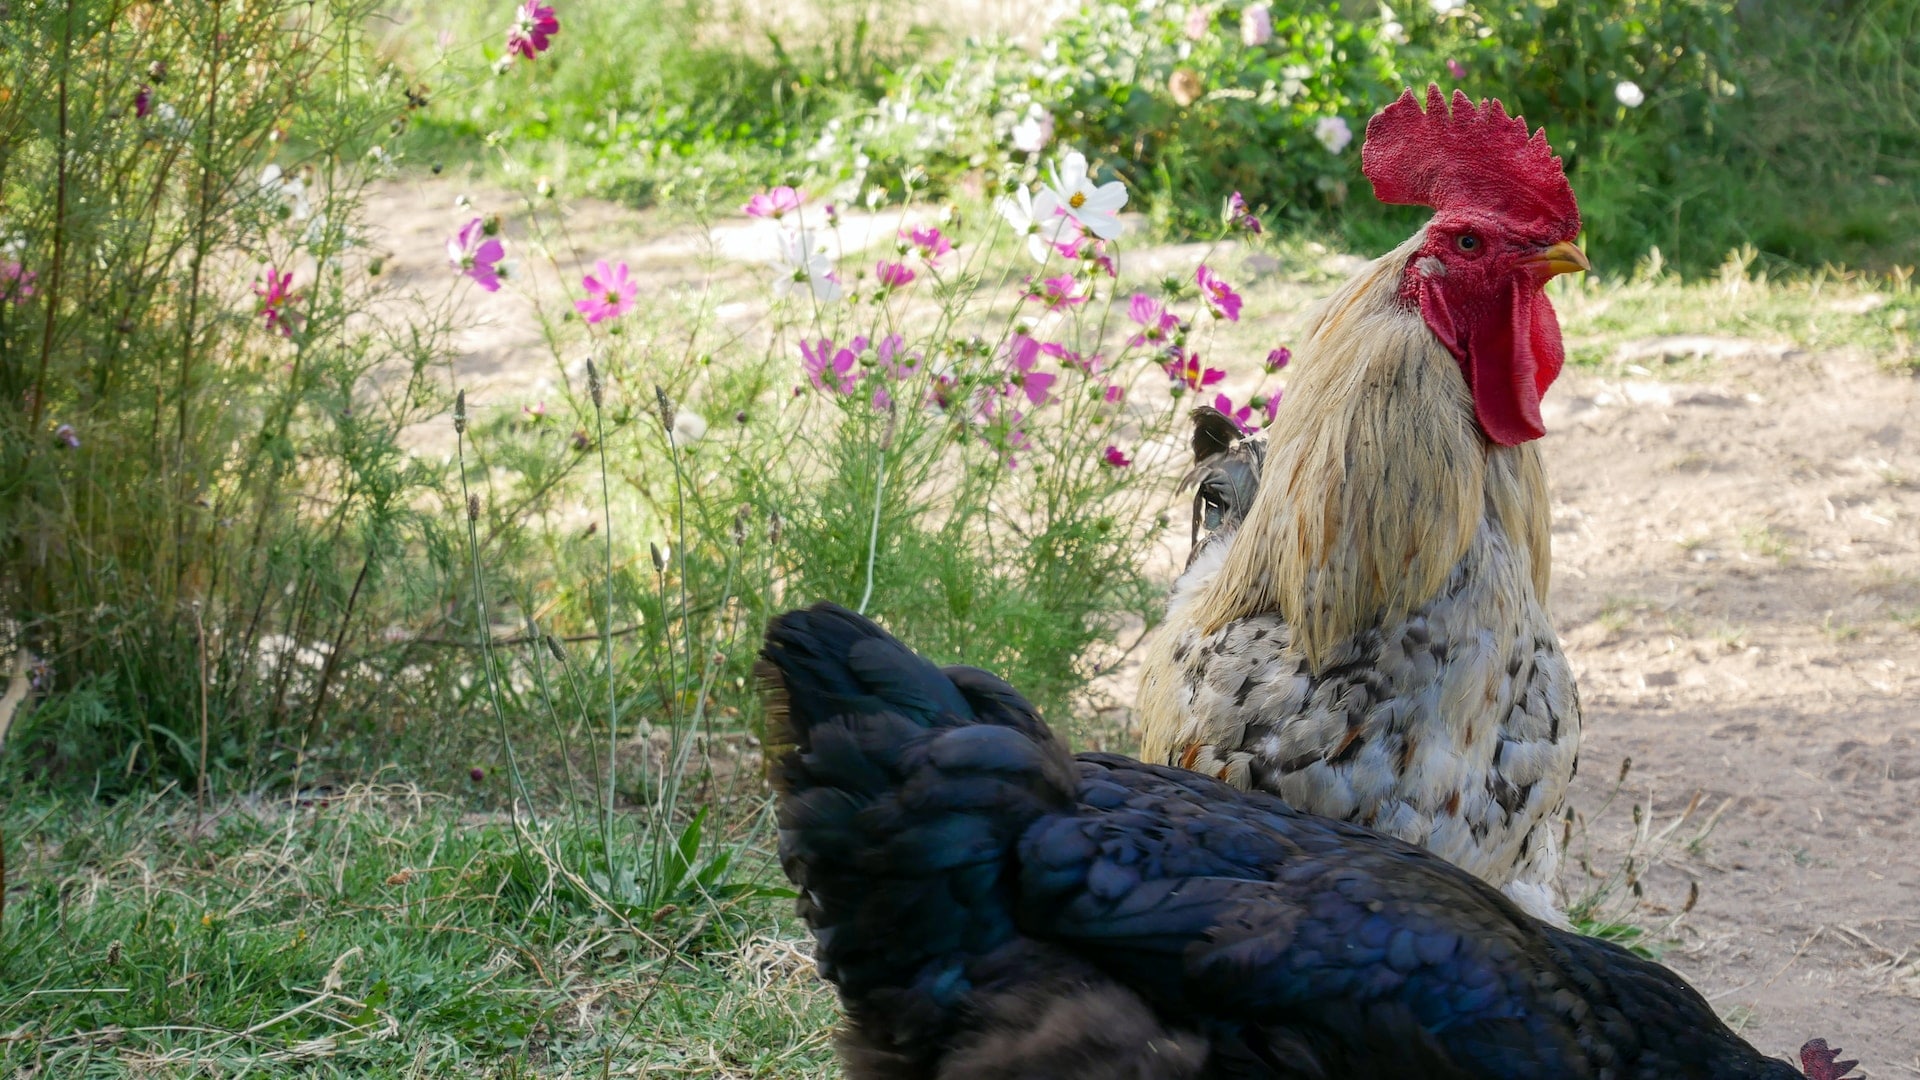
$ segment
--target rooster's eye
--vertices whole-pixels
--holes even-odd
[[[1465,252],[1472,252],[1477,250],[1480,246],[1480,241],[1477,236],[1470,234],[1463,234],[1457,240],[1457,245],[1459,249]]]

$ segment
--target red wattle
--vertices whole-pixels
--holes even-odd
[[[1514,446],[1545,435],[1539,402],[1564,365],[1564,350],[1555,312],[1545,296],[1517,281],[1487,309],[1474,312],[1459,321],[1467,324],[1466,335],[1435,290],[1422,290],[1421,307],[1427,325],[1459,361],[1473,397],[1476,416],[1485,435],[1497,445]]]

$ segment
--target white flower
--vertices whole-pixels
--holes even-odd
[[[1029,253],[1036,262],[1046,262],[1051,252],[1051,245],[1061,241],[1070,230],[1073,219],[1060,212],[1058,199],[1054,192],[1044,188],[1036,195],[1021,186],[1009,197],[1003,197],[996,201],[996,210],[1009,222],[1015,233],[1026,237]]]
[[[1115,214],[1127,204],[1128,197],[1124,184],[1117,180],[1096,186],[1089,179],[1086,159],[1080,152],[1069,152],[1057,164],[1053,172],[1053,186],[1042,191],[1052,195],[1059,209],[1072,218],[1086,231],[1104,240],[1115,240],[1122,234],[1123,227]]]
[[[1466,5],[1466,0],[1429,0],[1431,7],[1437,15],[1445,16],[1464,9]]]
[[[258,182],[261,191],[271,198],[277,200],[290,209],[293,220],[306,220],[311,214],[311,207],[306,195],[305,182],[297,177],[286,177],[278,164],[270,163],[263,169]]]
[[[1616,85],[1614,93],[1617,100],[1624,106],[1631,108],[1635,108],[1643,104],[1645,100],[1644,92],[1633,81],[1625,80]]]
[[[1344,117],[1321,117],[1315,124],[1314,136],[1330,153],[1339,154],[1352,142],[1353,136],[1352,130]]]
[[[682,407],[675,409],[673,426],[670,436],[677,447],[700,441],[708,431],[708,424],[704,418],[688,409]]]
[[[824,303],[835,301],[844,296],[844,290],[834,275],[831,259],[812,245],[805,232],[787,232],[782,234],[775,263],[783,272],[772,282],[776,298],[785,298],[797,283],[809,284],[815,300]]]
[[[1015,125],[1011,133],[1012,144],[1016,150],[1026,153],[1038,153],[1052,140],[1054,133],[1054,120],[1051,114],[1036,106],[1030,108],[1028,115]]]

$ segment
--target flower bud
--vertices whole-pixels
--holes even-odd
[[[467,416],[465,392],[463,388],[457,393],[454,414],[454,424],[457,434],[464,434],[467,428]]]
[[[592,357],[588,357],[586,363],[590,399],[597,410],[601,408],[603,403],[603,389],[601,379]]]
[[[480,499],[478,495],[470,495],[467,502],[467,517],[470,522],[477,521],[480,515]]]

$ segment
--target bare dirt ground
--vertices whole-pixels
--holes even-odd
[[[1633,857],[1642,900],[1620,881],[1605,910],[1656,933],[1661,955],[1764,1051],[1789,1057],[1807,1037],[1822,1036],[1861,1059],[1867,1077],[1920,1076],[1920,381],[1885,373],[1867,356],[1797,352],[1790,343],[1706,337],[1644,339],[1619,357],[1619,371],[1685,371],[1685,377],[1605,376],[1570,368],[1545,403],[1553,496],[1556,618],[1580,679],[1587,728],[1573,802],[1584,823],[1572,845],[1565,882],[1570,897],[1591,894]],[[633,262],[652,290],[693,289],[728,234],[647,236],[643,217],[590,203],[572,208],[576,239]],[[523,297],[479,297],[485,323],[469,332],[456,373],[491,385],[499,408],[539,395],[544,375],[526,367],[542,352]],[[444,275],[439,244],[466,213],[452,210],[454,184],[392,186],[376,208],[400,276]],[[1275,322],[1324,289],[1274,283],[1260,293]],[[1149,558],[1170,577],[1186,541],[1182,523]],[[1184,248],[1129,255],[1135,268],[1183,261]],[[1114,700],[1131,699],[1125,665],[1105,682]],[[759,313],[737,305],[721,317],[749,321]],[[1219,354],[1231,358],[1243,343],[1227,340]],[[1683,913],[1690,886],[1698,883],[1698,901]],[[561,258],[576,282],[579,259]]]
[[[1678,384],[1572,375],[1553,389],[1546,418],[1554,500],[1555,612],[1579,678],[1586,724],[1574,805],[1590,814],[1612,788],[1623,756],[1634,762],[1618,803],[1591,827],[1597,873],[1617,866],[1635,829],[1620,803],[1639,801],[1656,833],[1702,798],[1642,878],[1647,900],[1634,921],[1656,927],[1698,881],[1699,903],[1676,925],[1664,956],[1767,1052],[1786,1053],[1817,1034],[1861,1057],[1873,1076],[1920,1075],[1920,588],[1920,382],[1883,373],[1865,360],[1726,342],[1705,380]],[[1565,882],[1574,895],[1586,889],[1575,866]]]

